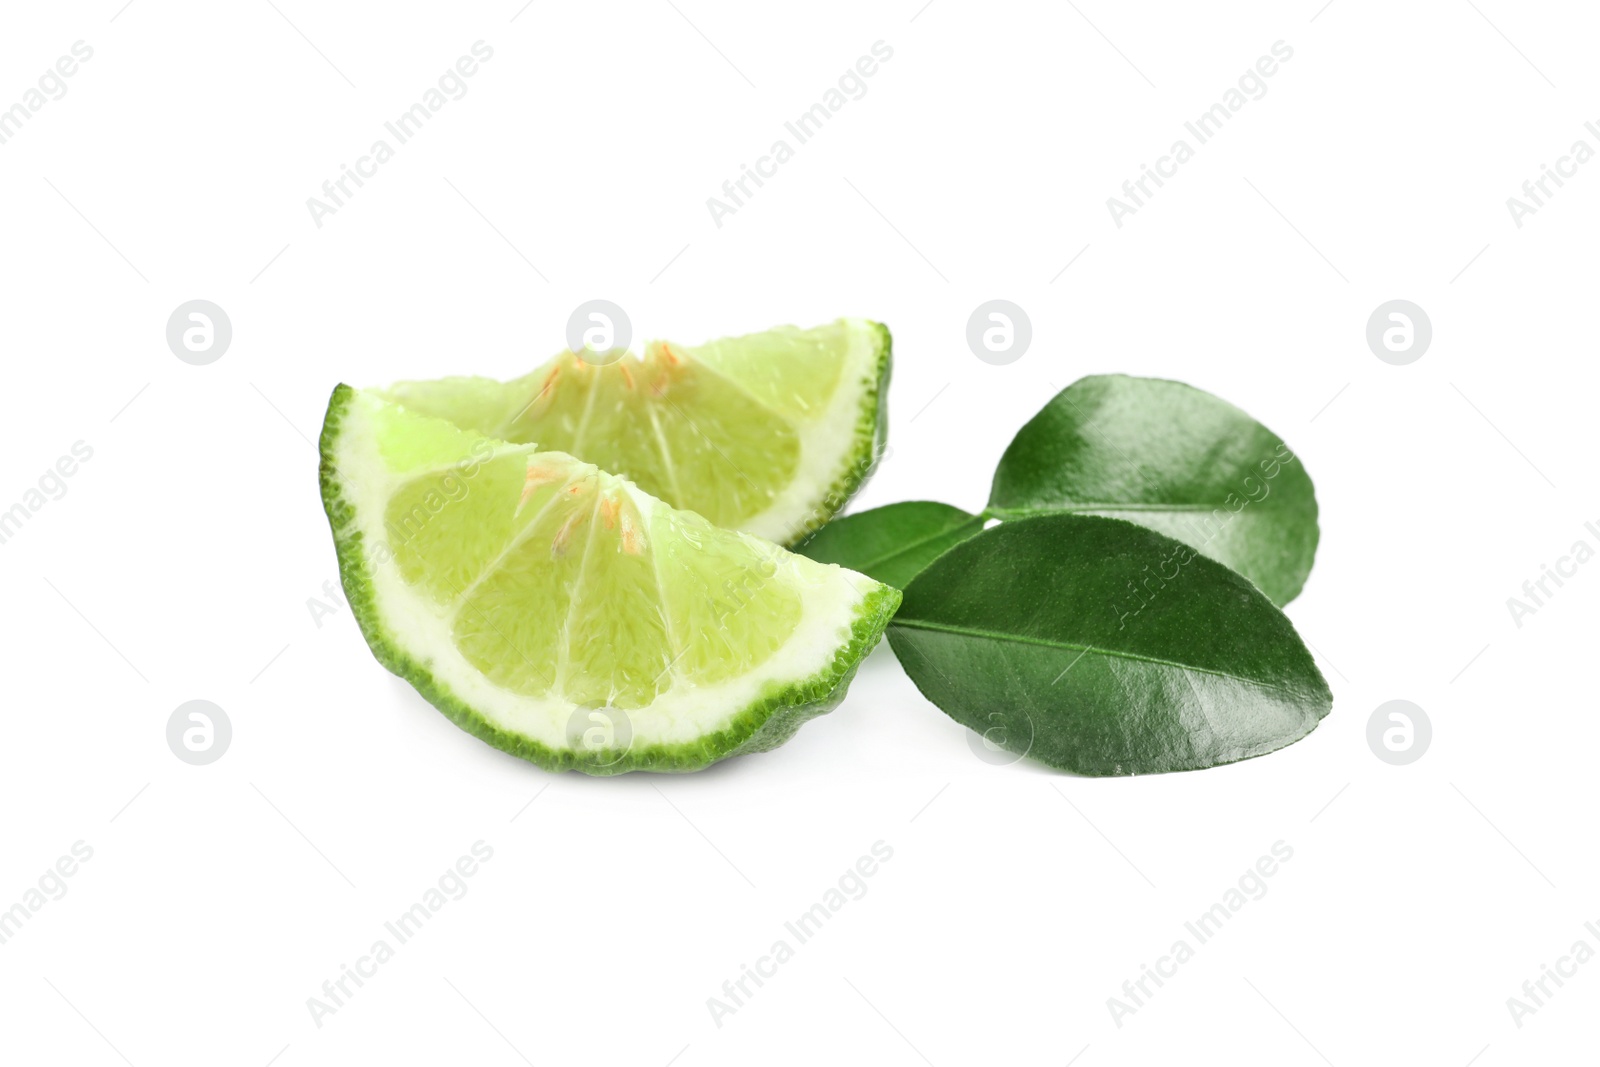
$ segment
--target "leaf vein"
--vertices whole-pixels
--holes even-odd
[[[1086,654],[1093,654],[1138,661],[1225,678],[1246,684],[1277,691],[1300,700],[1301,695],[1283,686],[1259,679],[1251,678],[1225,671],[1097,645],[1082,645],[1071,642],[1013,634],[896,616],[890,626],[948,633],[988,640],[1031,645]]]
[[[975,518],[918,540],[910,542],[880,557],[868,560],[853,569],[864,570],[878,566],[888,561],[902,557],[923,546],[967,528],[975,525],[981,528],[981,519]]]

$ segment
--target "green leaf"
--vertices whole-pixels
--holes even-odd
[[[932,502],[914,501],[896,503],[833,520],[796,550],[818,562],[838,564],[902,589],[916,574],[951,547],[982,531],[984,519],[948,505]]]
[[[1125,775],[1205,768],[1272,752],[1308,734],[1331,708],[1331,692],[1287,617],[1246,579],[1179,542],[1125,521],[1059,514],[1000,524],[951,549],[910,582],[888,635],[898,658],[923,694],[952,718],[1002,746],[1059,768],[1087,775]]]
[[[1318,540],[1317,507],[1311,479],[1282,439],[1239,409],[1204,391],[1173,381],[1112,375],[1083,378],[1061,392],[1018,432],[1000,461],[991,490],[989,514],[1003,519],[1066,511],[1127,519],[1187,543],[1252,580],[1280,607],[1300,593],[1312,564]]]

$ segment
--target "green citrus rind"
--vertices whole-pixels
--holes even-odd
[[[855,448],[848,456],[835,480],[821,496],[819,503],[802,523],[783,543],[788,548],[795,548],[835,516],[874,472],[887,442],[888,426],[887,397],[892,367],[892,335],[885,324],[869,320],[877,341],[875,359],[863,380],[865,385],[854,435]]]
[[[773,749],[790,739],[804,722],[832,710],[842,700],[861,660],[880,640],[902,597],[897,589],[880,585],[865,594],[853,612],[849,637],[823,669],[800,681],[774,681],[721,728],[701,735],[692,742],[673,744],[637,744],[619,755],[612,751],[592,753],[556,748],[496,725],[442,682],[389,632],[378,606],[362,532],[357,528],[355,505],[347,498],[334,464],[335,448],[355,390],[341,383],[331,395],[319,443],[319,481],[339,563],[341,581],[353,616],[376,659],[389,671],[405,680],[458,727],[491,745],[550,771],[576,770],[593,775],[614,775],[633,771],[692,772],[729,757]]]

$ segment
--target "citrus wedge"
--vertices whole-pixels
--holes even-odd
[[[885,402],[892,340],[885,326],[857,318],[811,329],[785,328],[688,347],[666,342],[647,343],[642,356],[618,352],[564,352],[526,376],[506,382],[472,376],[399,383],[381,392],[388,399],[499,441],[539,443],[546,450],[563,451],[621,476],[673,507],[695,511],[718,526],[744,531],[783,544],[793,544],[832,518],[872,471],[886,434]]]
[[[548,769],[576,769],[595,774],[696,770],[725,757],[776,748],[805,721],[837,705],[861,658],[877,643],[900,598],[899,592],[854,572],[813,562],[748,534],[718,528],[696,513],[672,508],[628,481],[561,452],[498,440],[340,385],[331,398],[321,437],[321,487],[351,608],[376,658],[469,733]]]

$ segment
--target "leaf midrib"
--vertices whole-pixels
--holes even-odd
[[[982,516],[975,516],[970,519],[942,531],[908,543],[880,557],[867,560],[859,567],[849,568],[857,570],[876,567],[883,563],[903,556],[918,548],[963,529],[976,525],[981,529],[984,520]]]
[[[1062,514],[1101,511],[1156,512],[1206,512],[1229,508],[1225,500],[1214,503],[1202,503],[1184,504],[1175,503],[1105,502],[1089,502],[1065,504],[1058,506],[1026,508],[990,507],[987,514],[1000,518],[1023,518]],[[1242,514],[1251,507],[1265,504],[1273,498],[1268,496],[1235,510],[1231,509],[1233,514]]]
[[[1299,694],[1280,685],[1227,672],[1111,648],[1009,634],[973,627],[968,627],[907,618],[898,615],[891,621],[891,627],[901,627],[948,633],[990,640],[1031,645],[1084,654],[1095,654],[1148,663],[1225,678],[1245,684],[1273,690],[1298,699]]]

